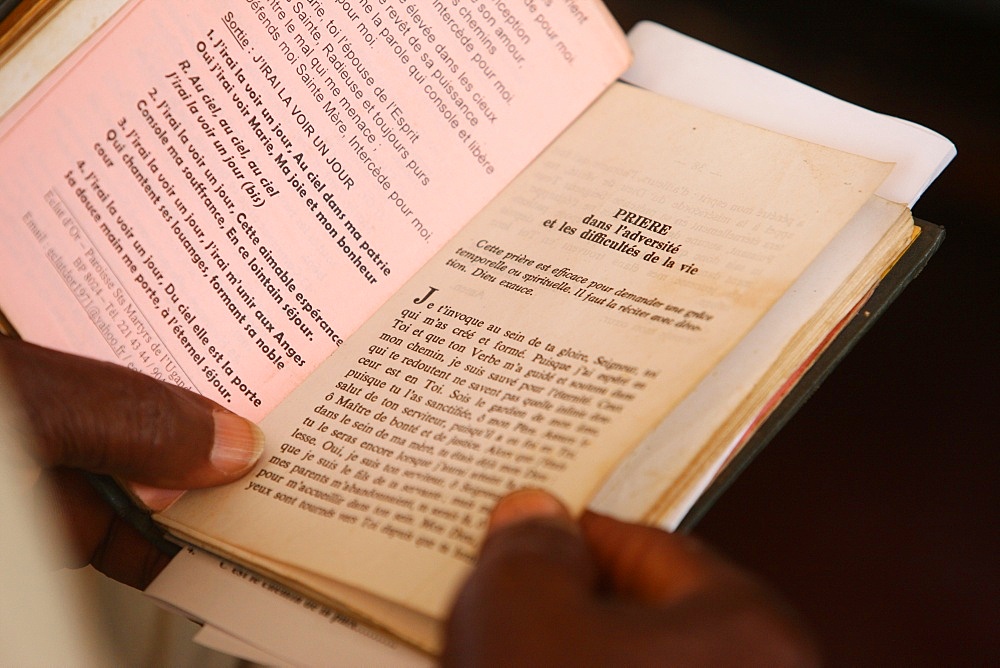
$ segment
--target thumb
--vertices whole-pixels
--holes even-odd
[[[490,664],[501,658],[511,664],[547,664],[545,657],[561,644],[552,637],[562,629],[575,629],[578,625],[567,623],[567,617],[587,609],[596,584],[597,572],[583,539],[565,507],[551,495],[538,490],[523,490],[503,498],[494,509],[489,530],[475,569],[458,596],[449,622],[443,664],[448,665]],[[525,657],[514,657],[511,652],[523,652]]]
[[[197,394],[112,364],[66,354],[10,339],[0,340],[0,362],[23,404],[24,412],[35,432],[36,456],[47,467],[61,466],[108,474],[149,486],[176,489],[211,486],[231,481],[246,472],[260,454],[263,438],[256,426]]]

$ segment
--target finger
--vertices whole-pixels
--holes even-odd
[[[489,534],[482,548],[476,568],[463,588],[454,606],[448,629],[444,664],[473,665],[486,657],[503,657],[514,666],[522,659],[545,665],[555,647],[566,646],[556,637],[561,631],[574,632],[580,627],[570,619],[589,602],[596,579],[596,571],[580,535],[565,508],[551,496],[539,491],[529,490],[516,493],[501,500],[494,511]]]
[[[0,357],[22,401],[29,421],[36,431],[39,457],[47,466],[66,466],[115,475],[138,483],[166,489],[179,489],[217,485],[240,477],[256,460],[262,449],[262,435],[254,425],[193,392],[155,380],[116,365],[73,356],[18,341],[0,340]]]
[[[610,609],[615,615],[608,623],[616,626],[624,621],[635,630],[649,624],[645,642],[634,646],[648,657],[672,657],[670,663],[684,663],[695,656],[708,665],[814,665],[818,663],[814,641],[794,611],[770,589],[711,550],[696,538],[665,532],[655,528],[630,524],[586,511],[580,521],[582,532],[603,574],[612,584],[613,591],[622,603]]]
[[[525,592],[537,591],[536,585],[542,582],[552,595],[578,597],[587,595],[595,573],[593,565],[579,532],[565,507],[554,497],[540,490],[521,490],[500,500],[492,513],[487,535],[479,556],[477,573],[484,582],[501,584],[504,595],[519,589]]]
[[[186,490],[182,489],[165,489],[132,482],[127,482],[126,486],[133,497],[137,498],[146,509],[155,512],[159,512],[168,508],[171,504],[182,496]]]
[[[543,491],[534,489],[526,489],[506,495],[497,503],[490,514],[487,537],[494,535],[506,527],[532,520],[551,520],[570,529],[572,521],[569,512],[557,498]]]
[[[169,561],[169,557],[139,534],[140,533],[116,515],[79,471],[59,468],[48,471],[42,483],[56,509],[66,534],[69,538],[70,558],[69,568],[91,564],[105,575],[137,588],[144,589]]]
[[[668,533],[655,528],[622,522],[606,516],[586,511],[581,518],[580,525],[584,536],[605,578],[609,580],[617,593],[628,595],[641,602],[652,603],[667,603],[699,591],[713,581],[730,574],[729,566],[699,541],[691,537]]]

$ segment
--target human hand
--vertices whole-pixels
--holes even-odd
[[[503,498],[495,508],[477,566],[458,597],[448,625],[443,665],[568,665],[712,665],[814,665],[819,663],[813,644],[792,611],[771,591],[694,539],[586,512],[576,524],[554,496],[528,489]]]
[[[11,399],[20,399],[27,424],[34,430],[32,455],[41,464],[70,541],[76,567],[90,563],[111,577],[136,587],[145,587],[170,559],[119,517],[86,480],[81,471],[107,474],[130,483],[133,492],[152,510],[163,509],[187,489],[220,485],[237,479],[247,471],[260,455],[263,439],[258,427],[195,393],[150,378],[120,366],[65,354],[0,336],[0,372],[11,389]]]

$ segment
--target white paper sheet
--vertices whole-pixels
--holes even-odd
[[[655,23],[641,21],[629,34],[629,42],[635,55],[634,65],[622,76],[623,80],[714,112],[791,136],[887,162],[896,163],[896,167],[877,192],[882,198],[912,206],[956,154],[954,144],[938,133],[908,121],[874,112],[839,99],[775,72]]]

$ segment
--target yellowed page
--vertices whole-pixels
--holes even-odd
[[[0,180],[5,194],[0,211],[9,228],[0,255],[0,304],[26,339],[114,361],[199,391],[251,417],[259,418],[326,356],[511,179],[623,70],[629,57],[621,33],[600,3],[510,5],[504,13],[479,4],[368,2],[179,3],[147,0],[129,2],[95,38],[0,123]]]
[[[539,159],[264,422],[270,448],[261,465],[241,485],[185,497],[161,519],[222,551],[263,554],[275,571],[285,562],[289,579],[302,569],[441,619],[472,559],[490,507],[500,494],[519,487],[542,485],[580,509],[618,460],[676,405],[784,292],[874,191],[890,166],[758,130],[624,85],[616,85]]]

